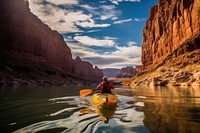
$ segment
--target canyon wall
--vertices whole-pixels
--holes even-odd
[[[187,52],[195,51],[200,49],[200,0],[159,0],[158,4],[154,6],[150,9],[150,16],[146,23],[143,31],[142,48],[142,61],[143,69],[150,69],[163,63],[166,59],[173,58],[186,53]]]
[[[81,60],[80,57],[76,57],[75,61],[74,59],[73,62],[73,73],[76,75],[80,75],[78,76],[85,75],[84,79],[85,78],[86,79],[90,79],[97,80],[102,79],[103,75],[103,71],[101,70],[100,70],[96,65],[94,69],[93,66],[91,63],[84,61]]]
[[[132,78],[136,72],[135,68],[132,67],[132,66],[129,66],[125,67],[121,69],[120,70],[118,75],[116,76],[119,78]]]
[[[36,66],[42,66],[48,68],[54,69],[60,71],[64,75],[69,75],[83,79],[90,80],[101,80],[102,76],[103,76],[103,72],[99,69],[97,67],[93,68],[92,64],[87,63],[89,65],[81,65],[86,63],[84,61],[79,61],[73,60],[70,48],[68,47],[63,38],[57,31],[52,30],[34,15],[30,11],[28,1],[22,0],[2,0],[0,3],[0,19],[1,17],[0,24],[0,64],[1,62],[0,68],[3,70],[5,68],[11,71],[16,65],[22,65],[30,67]],[[24,70],[22,71],[26,71],[27,67],[19,68]],[[44,71],[49,74],[50,71]],[[44,68],[38,67],[39,70]],[[87,71],[88,73],[84,72]]]
[[[1,46],[0,44],[1,51],[13,57],[24,61],[24,62],[28,61],[41,62],[45,64],[53,66],[67,73],[72,73],[72,57],[70,48],[66,44],[62,36],[55,31],[52,31],[48,26],[44,24],[34,15],[30,11],[28,7],[28,2],[23,0],[9,0],[7,1],[1,1],[0,15],[1,19],[0,30],[1,34]]]

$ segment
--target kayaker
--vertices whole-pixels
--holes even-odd
[[[114,89],[114,87],[112,83],[107,80],[109,79],[105,76],[104,75],[103,80],[97,87],[97,90],[99,90],[101,94],[102,93],[112,93],[111,89]]]

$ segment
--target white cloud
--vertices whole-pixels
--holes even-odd
[[[105,36],[104,39],[107,40],[114,40],[119,39],[114,37]]]
[[[115,18],[121,14],[121,12],[120,11],[116,11],[115,8],[117,8],[113,5],[105,5],[98,7],[102,10],[99,12],[99,11],[95,13],[97,14],[101,17],[98,19],[104,20],[112,18]]]
[[[135,46],[125,47],[124,45],[123,47],[117,46],[117,48],[118,50],[108,53],[102,55],[101,54],[99,58],[101,57],[108,60],[109,60],[110,64],[107,64],[107,65],[103,63],[103,59],[102,58],[102,62],[100,62],[97,64],[95,65],[97,65],[101,68],[106,68],[111,67],[116,68],[116,66],[119,66],[120,69],[122,66],[126,66],[128,64],[141,65],[141,47]]]
[[[116,9],[116,6],[114,5],[102,5],[97,7],[93,7],[89,5],[80,5],[80,7],[87,9],[90,13],[97,17],[97,19],[104,20],[109,19],[115,17],[115,18],[120,14],[122,13],[119,11],[114,10]]]
[[[47,17],[44,18],[50,21],[48,23],[48,24],[51,28],[59,31],[60,32],[80,32],[81,30],[77,28],[77,26],[75,24],[80,21],[85,21],[89,19],[93,16],[84,14],[83,13],[82,11],[72,12],[67,12],[62,10],[59,12],[55,12],[53,16],[54,21],[53,19],[52,21],[52,17],[50,17],[47,19]],[[59,23],[58,24],[59,20],[63,20],[63,23]]]
[[[86,32],[87,33],[97,32],[101,30],[91,30]]]
[[[102,64],[98,64],[99,66],[104,67],[108,67],[112,66],[113,67],[120,66],[124,66],[122,65],[126,66],[126,64],[131,64],[140,65],[141,63],[141,47],[135,46],[125,47],[127,46],[120,47],[122,46],[116,46],[117,50],[106,54],[101,56],[104,56],[102,57],[106,59],[107,58],[112,60],[110,60],[111,64],[109,64],[109,66],[105,66],[105,64],[101,65]],[[118,61],[120,62],[114,60],[114,61],[113,63],[112,59],[116,59],[116,58],[121,61]]]
[[[137,42],[131,41],[130,40],[127,44],[129,45],[127,46],[131,46],[137,44]]]
[[[118,1],[110,1],[114,4],[119,5]]]
[[[97,66],[102,69],[103,68],[119,68],[124,67],[128,64],[137,65],[141,65],[141,47],[134,46],[126,47],[116,46],[117,50],[112,52],[109,52],[99,53],[99,51],[96,51],[93,49],[88,48],[83,45],[73,44],[68,43],[73,50],[72,51],[73,58],[76,58],[76,56],[80,56],[82,59],[90,62],[94,65]]]
[[[100,6],[101,9],[106,10],[112,10],[116,8],[114,5],[102,5],[104,6]]]
[[[88,36],[75,36],[74,39],[75,40],[85,45],[91,46],[95,46],[108,47],[114,46],[115,42],[113,40],[107,39],[103,39],[101,40],[97,38],[92,38]]]
[[[135,18],[134,20],[138,22],[143,21],[146,19],[144,18]]]
[[[69,43],[68,44],[72,50],[73,57],[78,56],[96,65],[101,68],[106,67],[111,67],[122,66],[128,64],[141,64],[140,58],[141,56],[141,48],[136,46],[132,46],[134,42],[128,42],[129,46],[123,47],[115,45],[118,38],[113,37],[105,36],[101,39],[97,38],[93,38],[88,36],[81,36],[79,33],[86,33],[78,28],[78,26],[87,27],[105,27],[110,26],[110,24],[98,23],[95,20],[99,19],[104,20],[110,19],[117,20],[121,12],[116,10],[116,6],[114,5],[110,6],[110,5],[96,7],[92,7],[88,5],[82,5],[82,9],[83,8],[87,9],[90,13],[86,15],[82,10],[71,11],[67,9],[63,9],[56,5],[75,5],[80,6],[78,0],[45,0],[49,2],[53,4],[44,4],[42,3],[44,0],[30,0],[30,7],[32,12],[36,15],[44,22],[49,25],[52,29],[57,30],[60,32],[79,32],[78,34],[75,34],[75,37],[70,36],[64,40]],[[103,52],[97,50],[88,48],[88,46],[92,46],[109,47],[109,49],[115,49],[115,51],[102,53]],[[133,20],[128,19],[120,22],[126,22]],[[95,32],[100,30],[91,30],[87,32]],[[74,40],[79,42],[74,44]],[[118,0],[119,3],[123,1]],[[121,21],[115,21],[118,23]]]
[[[132,19],[125,19],[127,20],[123,20],[115,21],[114,24],[119,24],[127,22],[132,21]]]
[[[119,18],[115,16],[116,17],[112,17],[111,20],[117,20]]]
[[[92,18],[92,15],[90,14],[84,14],[83,11],[79,11],[73,12],[68,10],[62,9],[58,7],[51,4],[45,4],[45,5],[40,2],[42,1],[32,0],[30,2],[30,7],[32,12],[39,17],[42,21],[48,25],[51,29],[56,30],[59,32],[81,32],[81,31],[75,24],[76,22],[81,21],[85,21]],[[67,2],[68,4],[72,4],[72,2]]]
[[[93,28],[91,27],[107,27],[111,25],[112,24],[96,24],[95,21],[91,18],[93,17],[92,14],[84,14],[83,11],[78,11],[74,12],[67,10],[58,8],[57,6],[54,6],[50,4],[44,5],[34,0],[32,0],[30,3],[31,7],[31,11],[35,14],[45,23],[51,28],[60,32],[81,32],[81,31],[77,26]],[[54,2],[54,4],[61,4],[61,1],[48,0],[50,1],[48,2]],[[84,4],[83,7],[90,9],[96,9]],[[105,6],[109,9],[111,9],[114,7],[110,6]],[[73,2],[73,1],[71,2],[67,2],[68,4],[72,4]],[[76,4],[75,0],[74,3],[75,4]],[[62,4],[64,3],[63,1]]]
[[[106,0],[102,0],[98,2],[101,3],[103,3],[101,4],[108,2]]]
[[[115,17],[120,13],[117,11],[115,11],[115,6],[113,5],[105,5],[98,7],[92,7],[88,5],[79,5],[81,7],[86,9],[91,13],[87,14],[80,10],[73,11],[61,8],[60,9],[58,5],[70,5],[74,4],[78,6],[77,3],[78,5],[78,0],[67,1],[61,0],[45,0],[50,3],[52,4],[43,4],[44,0],[30,0],[30,4],[31,12],[32,12],[36,15],[46,24],[52,29],[62,33],[65,32],[82,32],[82,30],[77,26],[85,27],[83,28],[104,27],[108,27],[112,25],[108,23],[98,23],[95,21],[94,14],[96,17],[99,16],[99,19],[104,20],[114,17]],[[98,10],[100,9],[101,11]]]
[[[81,22],[80,21],[76,22],[76,25],[78,25],[82,27],[87,27],[91,28],[96,27],[107,27],[112,25],[110,24],[95,24],[95,21],[93,19],[89,19],[89,20]]]
[[[86,46],[78,44],[79,43],[69,43],[71,42],[67,43],[70,48],[74,50],[71,51],[72,53],[73,58],[76,58],[78,56],[82,58],[93,57],[99,56],[98,55],[98,54],[94,52],[97,52],[92,49],[86,47]]]
[[[111,14],[108,14],[106,15],[101,15],[100,19],[103,20],[105,20],[110,18],[115,15]]]
[[[140,0],[109,0],[110,2],[114,4],[119,5],[120,2],[140,2]]]
[[[88,10],[92,10],[90,11],[97,9],[98,9],[98,8],[87,5],[80,5],[80,7],[82,7]]]
[[[133,56],[142,54],[141,53],[141,47],[135,46],[131,46],[127,47],[125,46],[120,47],[122,46],[116,46],[116,47],[118,50],[111,53],[108,53],[114,56],[119,56],[119,55],[124,57],[131,58]]]
[[[46,1],[53,4],[58,5],[73,5],[78,4],[78,0],[44,0]]]

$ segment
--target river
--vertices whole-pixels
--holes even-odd
[[[155,87],[151,88],[147,87],[139,87],[132,89],[127,87],[117,88],[113,91],[118,97],[118,104],[116,109],[110,110],[98,110],[94,108],[91,102],[91,95],[83,97],[79,96],[79,90],[84,88],[51,87],[45,88],[44,87],[26,88],[0,88],[0,132],[5,133],[13,132],[18,133],[34,133],[32,132],[42,133],[49,132],[47,133],[67,132],[76,133],[80,132],[97,133],[147,133],[151,132],[156,133],[199,133],[200,129],[200,87],[187,87],[183,88],[173,87],[168,88],[166,87]],[[101,113],[107,113],[110,120],[106,121]]]

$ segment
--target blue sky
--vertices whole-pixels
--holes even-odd
[[[153,5],[157,4],[158,0],[29,0],[30,6],[31,11],[36,15],[46,24],[52,29],[57,31],[62,34],[67,44],[71,49],[73,57],[80,56],[81,59],[87,61],[100,68],[120,68],[124,67],[129,66],[141,65],[141,48],[143,28],[149,16],[149,10]]]

